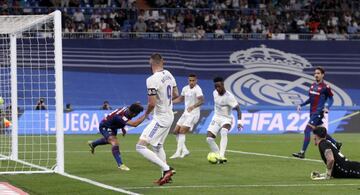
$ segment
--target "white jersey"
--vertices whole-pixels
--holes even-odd
[[[157,72],[148,78],[147,78],[146,82],[148,93],[149,96],[154,95],[156,95],[156,104],[154,110],[154,119],[162,126],[166,127],[171,125],[173,121],[174,116],[173,114],[173,110],[172,95],[173,89],[176,85],[176,83],[175,79],[172,74],[168,71],[166,70],[162,70],[164,71]]]
[[[184,112],[185,114],[189,114],[187,110],[189,107],[194,105],[199,101],[198,98],[199,97],[203,96],[202,89],[197,85],[196,85],[192,88],[188,85],[182,88],[181,96],[184,96],[185,108]],[[191,111],[190,114],[200,114],[200,107],[197,107]]]
[[[215,107],[214,105],[215,116],[219,116],[228,118],[232,118],[232,109],[236,107],[238,104],[237,100],[235,99],[234,95],[227,91],[226,91],[221,97],[215,89],[213,92],[214,100]]]

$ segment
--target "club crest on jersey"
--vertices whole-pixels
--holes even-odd
[[[313,76],[304,73],[303,70],[313,68],[312,64],[306,59],[298,55],[284,52],[273,48],[268,48],[264,45],[261,46],[238,51],[232,53],[229,60],[231,64],[238,64],[244,66],[244,69],[229,76],[225,81],[225,87],[233,93],[240,104],[245,105],[270,104],[280,106],[290,106],[297,105],[307,100],[309,91],[309,87],[313,89],[312,83],[314,82]],[[352,106],[353,104],[349,95],[344,91],[330,82],[325,82],[332,87],[334,98],[334,106]]]

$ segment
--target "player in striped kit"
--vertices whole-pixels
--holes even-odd
[[[300,152],[291,154],[295,157],[300,158],[305,158],[305,153],[308,146],[310,142],[310,135],[312,131],[315,127],[323,125],[323,120],[324,114],[328,112],[333,103],[333,94],[329,85],[325,83],[323,79],[325,75],[325,70],[321,67],[317,67],[314,73],[315,81],[311,86],[309,92],[309,98],[302,104],[298,105],[297,110],[300,111],[301,107],[306,106],[304,105],[310,104],[310,118],[308,123],[304,132],[304,140],[302,149]],[[334,144],[339,150],[342,144],[334,139],[329,135],[327,133],[326,138]]]
[[[131,119],[136,116],[143,111],[143,107],[138,103],[134,103],[129,107],[118,108],[105,117],[99,124],[99,131],[104,137],[93,141],[89,141],[88,144],[91,150],[91,153],[94,154],[96,146],[110,144],[112,145],[112,153],[119,169],[122,170],[127,171],[131,170],[123,163],[121,156],[119,148],[119,142],[117,138],[117,130],[120,129],[122,130],[123,136],[126,134],[126,130],[123,128],[127,125],[135,127],[137,126],[145,120],[146,116],[145,114],[133,121]]]

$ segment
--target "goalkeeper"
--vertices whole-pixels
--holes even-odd
[[[327,132],[325,127],[316,127],[313,131],[315,143],[319,148],[320,154],[322,159],[326,165],[326,172],[321,174],[315,171],[311,173],[311,178],[314,180],[323,180],[333,178],[360,178],[360,162],[353,161],[349,161],[331,142],[326,140],[326,136]]]

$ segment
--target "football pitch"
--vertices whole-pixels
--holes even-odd
[[[173,183],[162,186],[156,185],[152,182],[160,177],[160,169],[146,160],[134,150],[139,135],[133,135],[119,136],[121,152],[124,162],[132,171],[126,172],[117,169],[109,145],[97,147],[94,155],[90,154],[86,141],[100,137],[100,135],[65,135],[65,171],[69,174],[84,178],[117,188],[139,194],[275,194],[360,194],[360,179],[333,179],[326,181],[311,181],[310,172],[314,170],[325,172],[325,165],[320,159],[318,150],[311,141],[305,160],[292,158],[290,153],[299,151],[304,136],[299,134],[277,135],[239,135],[229,135],[229,141],[227,154],[228,164],[208,164],[206,157],[209,150],[204,135],[188,135],[186,143],[191,153],[188,157],[181,159],[171,159],[167,162],[176,169],[177,173],[173,178]],[[31,194],[118,194],[120,193],[106,189],[84,182],[55,174],[34,174],[28,175],[23,174],[19,175],[0,175],[0,181],[5,181]],[[351,160],[360,161],[360,134],[334,134],[335,138],[343,142],[342,153]],[[174,152],[176,147],[175,136],[169,135],[165,144],[165,150],[169,158]]]

